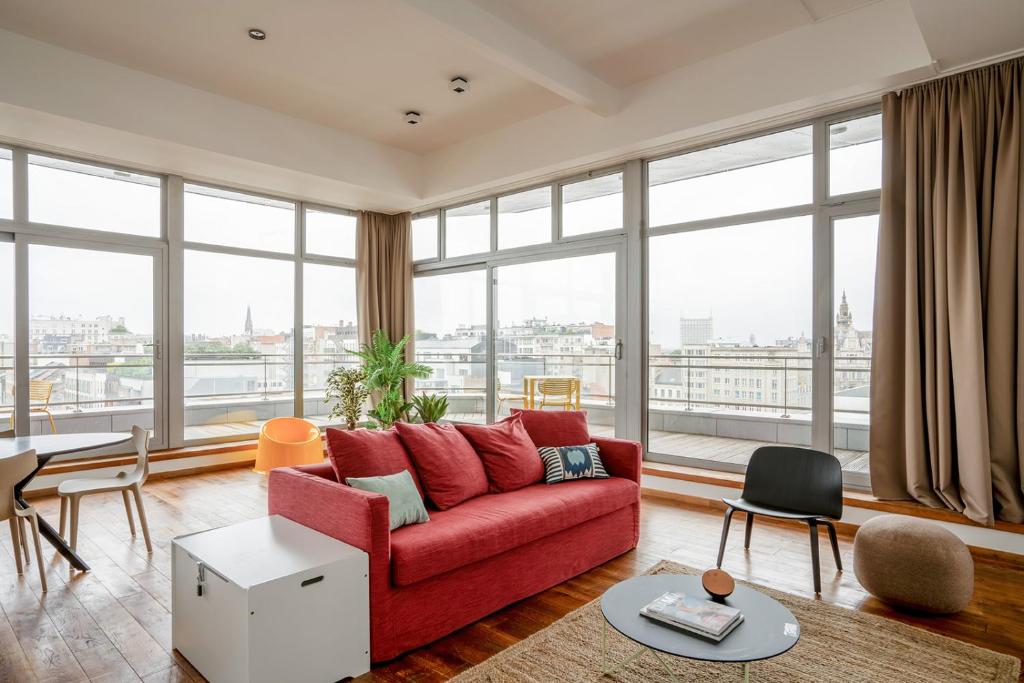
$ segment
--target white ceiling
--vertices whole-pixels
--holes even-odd
[[[980,63],[1024,53],[1024,0],[0,0],[0,141],[337,205],[393,211],[465,200],[479,193],[519,186],[809,115],[877,101],[883,92]],[[447,89],[454,74],[470,78],[470,93],[459,96]],[[404,111],[420,110],[424,122],[414,127],[403,122]],[[266,30],[269,39],[257,43],[245,35],[251,26]]]
[[[59,46],[420,154],[495,130],[567,104],[566,99],[484,56],[451,30],[398,0],[59,0],[0,0],[0,27]],[[475,4],[614,86],[628,85],[872,0],[478,0]],[[464,75],[471,80],[471,92],[458,97],[446,87],[453,75]],[[421,125],[408,126],[401,115],[411,108],[424,114]],[[267,31],[267,41],[253,42],[245,33],[252,26]]]

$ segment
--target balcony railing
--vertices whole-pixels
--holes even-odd
[[[745,409],[755,408],[769,413],[778,412],[780,417],[788,418],[792,409],[810,410],[810,378],[813,360],[810,353],[780,354],[767,350],[763,353],[734,353],[726,352],[695,354],[653,354],[648,357],[652,386],[649,401],[683,406],[684,411],[693,411],[696,407],[705,406]],[[730,380],[740,379],[728,372],[765,374],[761,385],[743,386],[744,391],[761,391],[763,395],[779,394],[779,400],[707,398],[716,383],[722,392],[727,385],[734,394],[736,384]],[[857,354],[834,357],[833,375],[842,373],[865,377],[865,381],[856,383],[861,386],[870,385],[870,355]],[[676,383],[667,378],[658,383],[658,373],[670,369],[680,370],[680,381]],[[799,390],[801,375],[807,376],[806,389],[797,391],[796,397],[791,393],[790,378],[796,378]],[[680,391],[680,397],[655,395],[654,391],[659,383],[666,391]],[[869,410],[858,408],[843,408],[841,412],[867,414]],[[703,389],[705,398],[693,397],[695,388]],[[721,371],[717,379],[708,371]],[[696,371],[705,373],[696,376],[701,382],[694,382]],[[702,382],[703,387],[694,387]]]

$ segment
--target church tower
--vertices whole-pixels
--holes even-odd
[[[848,304],[845,289],[842,295],[839,311],[836,317],[836,326],[842,328],[851,328],[853,323],[853,317]]]
[[[251,306],[247,305],[246,318],[245,323],[244,332],[246,336],[252,337],[254,333],[254,329],[252,317],[251,312]]]

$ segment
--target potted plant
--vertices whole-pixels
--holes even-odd
[[[448,404],[447,397],[442,394],[417,394],[412,397],[412,404],[418,418],[422,423],[435,423],[440,421],[444,416],[448,409]]]
[[[329,403],[333,403],[329,414],[331,418],[343,417],[348,430],[354,430],[357,426],[365,402],[370,393],[364,384],[366,375],[363,368],[340,368],[331,372],[327,379],[325,394],[325,400]]]
[[[364,386],[376,396],[375,406],[368,413],[382,429],[390,428],[395,422],[405,417],[413,404],[406,401],[402,393],[402,386],[407,378],[426,378],[432,373],[432,369],[426,365],[406,361],[405,350],[410,338],[408,334],[396,343],[392,343],[385,332],[379,329],[373,335],[370,344],[364,344],[361,350],[354,353],[364,361],[363,369],[365,373]]]

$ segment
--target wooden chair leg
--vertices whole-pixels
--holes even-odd
[[[129,494],[127,490],[122,490],[121,492],[129,526],[131,536],[136,536],[136,530],[135,526],[129,498]]]
[[[142,528],[147,550],[150,554],[153,551],[151,541],[149,529],[141,493],[141,486],[137,484],[132,488],[136,504],[138,511],[140,524]]]
[[[9,520],[10,532],[14,549],[17,571],[19,575],[23,574],[23,567],[20,536],[20,525],[16,516],[12,516]]]
[[[828,531],[836,566],[838,571],[842,572],[843,570],[840,552],[838,546],[836,530],[831,522],[824,521],[823,523],[826,527]]]
[[[67,538],[66,534],[68,499],[66,496],[61,496],[60,501],[59,535],[63,538]]]
[[[69,543],[72,550],[77,552],[77,545],[78,531],[80,496],[71,496],[70,501],[70,536]]]
[[[716,566],[720,568],[722,565],[730,523],[735,508],[729,507],[725,513],[719,551]]]
[[[745,537],[744,549],[750,549],[752,529],[753,528],[754,514],[748,511],[746,514]]]
[[[47,411],[46,412],[46,413],[48,417],[51,428],[52,434],[56,434],[57,432],[54,419],[51,413]]]
[[[28,540],[24,523],[24,518],[19,516],[17,519],[19,535],[23,554],[24,562],[26,565],[31,564],[31,558],[28,546]]]
[[[818,542],[818,535],[817,522],[813,520],[808,521],[810,536],[810,540],[812,563],[814,590],[817,595],[821,592],[820,577],[820,566]]]
[[[41,588],[42,592],[48,592],[45,574],[45,569],[42,554],[39,529],[37,516],[34,514],[29,517],[29,522],[31,527],[35,549]]]

